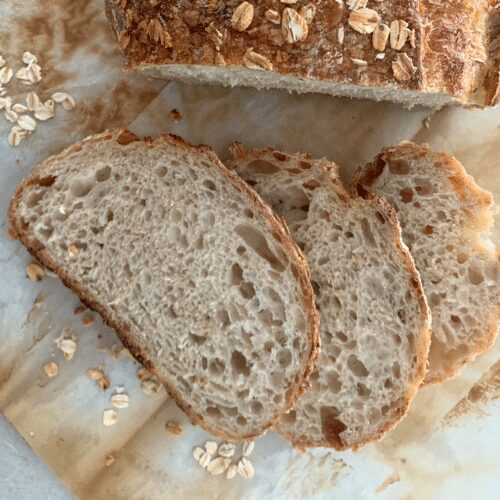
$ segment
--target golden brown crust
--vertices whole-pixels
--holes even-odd
[[[199,425],[207,431],[224,439],[239,440],[247,440],[256,438],[275,424],[283,413],[291,409],[297,399],[307,386],[309,377],[313,370],[320,353],[320,345],[317,315],[308,264],[290,236],[286,227],[273,213],[269,207],[235,174],[224,167],[212,149],[205,145],[194,146],[176,136],[162,136],[155,141],[148,139],[140,141],[144,147],[153,147],[161,141],[166,141],[175,146],[205,156],[213,167],[217,170],[234,186],[241,192],[246,194],[268,223],[274,235],[284,246],[297,274],[302,289],[309,318],[309,331],[310,351],[307,362],[296,382],[294,389],[287,392],[287,399],[283,411],[277,411],[270,422],[253,433],[242,436],[232,434],[211,426],[204,421],[203,416],[195,412],[191,407],[162,375],[149,356],[139,345],[131,334],[128,326],[85,287],[76,281],[57,264],[39,242],[32,238],[17,213],[17,207],[25,188],[34,183],[48,178],[54,158],[61,157],[80,150],[84,144],[106,140],[115,140],[120,144],[127,145],[140,139],[124,128],[123,130],[107,131],[100,134],[88,137],[82,141],[71,146],[55,157],[51,157],[40,164],[17,188],[9,206],[9,221],[14,234],[39,261],[58,275],[66,286],[76,292],[86,305],[100,314],[105,322],[115,330],[122,341],[136,359],[159,378],[169,394],[195,425]]]
[[[312,447],[332,447],[339,451],[350,449],[356,450],[368,443],[381,439],[390,430],[395,427],[408,412],[411,402],[414,398],[418,389],[424,380],[431,336],[430,322],[431,318],[430,312],[419,274],[416,268],[412,255],[402,240],[400,224],[395,210],[384,198],[372,193],[366,193],[364,198],[373,205],[373,210],[381,212],[390,227],[397,249],[401,254],[403,262],[407,269],[411,284],[418,302],[418,312],[422,329],[415,335],[419,342],[417,348],[417,363],[413,378],[409,382],[408,390],[401,402],[396,414],[393,419],[389,421],[376,433],[351,446],[340,444],[338,440],[296,440],[293,435],[288,434],[281,429],[278,422],[273,429],[297,448],[302,450]],[[270,148],[247,151],[240,143],[234,143],[230,148],[233,159],[227,166],[232,169],[238,160],[258,159],[268,155],[280,155],[291,156],[280,151]],[[331,174],[332,178],[337,181],[339,169],[337,165],[331,162],[325,163],[324,169]],[[349,203],[350,195],[345,189],[345,203]],[[305,159],[312,159],[310,155],[299,155]]]
[[[365,188],[372,186],[377,179],[382,173],[388,159],[395,158],[404,158],[410,161],[414,158],[419,158],[431,155],[435,168],[446,168],[450,173],[448,178],[450,186],[461,199],[467,204],[485,208],[492,206],[493,202],[492,194],[478,186],[472,177],[466,173],[465,169],[461,163],[453,157],[445,153],[433,151],[425,145],[419,145],[405,141],[395,147],[385,148],[372,163],[358,169],[351,183],[351,192],[356,192],[361,195],[368,193]],[[423,385],[429,385],[439,383],[456,375],[465,365],[469,363],[478,355],[486,351],[492,346],[497,334],[497,327],[500,320],[500,304],[498,304],[494,315],[484,334],[474,342],[475,348],[459,359],[456,364],[447,367],[441,372],[426,376]],[[490,220],[475,218],[474,222],[478,231],[487,231],[490,226]]]
[[[306,38],[298,43],[286,43],[280,22],[275,24],[266,19],[266,11],[276,11],[281,19],[284,8],[300,9],[309,3],[305,0],[290,6],[275,0],[264,0],[253,3],[254,13],[250,26],[245,31],[236,31],[231,24],[231,16],[241,1],[213,0],[201,3],[190,0],[161,0],[157,2],[145,2],[138,0],[106,0],[106,11],[121,48],[126,56],[128,67],[137,68],[165,64],[242,67],[245,53],[250,48],[267,59],[276,73],[306,79],[367,87],[441,93],[458,102],[490,106],[496,101],[490,96],[494,73],[495,61],[487,52],[489,37],[495,36],[489,30],[490,15],[486,0],[458,0],[438,2],[431,0],[387,0],[383,2],[370,2],[367,7],[375,12],[388,27],[392,21],[403,20],[414,33],[414,43],[406,42],[402,48],[392,48],[389,41],[386,47],[384,59],[376,58],[378,52],[372,44],[372,34],[357,32],[349,23],[350,10],[346,2],[314,2],[316,13],[309,24]],[[409,57],[415,69],[413,73],[404,78],[396,78],[393,65],[402,54]],[[343,37],[338,34],[342,26]]]

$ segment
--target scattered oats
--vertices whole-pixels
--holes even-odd
[[[127,394],[123,393],[118,393],[111,396],[110,401],[113,407],[120,409],[128,408],[129,404],[129,397]]]
[[[162,386],[160,382],[154,378],[152,378],[154,377],[141,381],[141,388],[142,390],[146,395],[150,395],[157,394],[160,390]]]
[[[237,465],[233,464],[231,464],[228,468],[226,472],[226,479],[233,479],[236,475],[238,471],[238,469]]]
[[[54,117],[55,111],[55,107],[53,99],[49,99],[42,104],[41,103],[35,108],[34,115],[37,119],[41,121],[45,121]]]
[[[367,66],[368,64],[366,60],[354,58],[351,58],[352,61],[355,65],[360,66]]]
[[[28,277],[31,281],[36,282],[40,281],[44,276],[45,274],[44,270],[41,266],[36,263],[30,263],[26,268],[26,273]]]
[[[11,80],[13,76],[13,71],[10,67],[6,66],[5,66],[0,69],[0,84],[8,84]]]
[[[345,30],[343,25],[342,25],[338,27],[337,33],[338,41],[340,45],[343,45],[344,41],[344,38]]]
[[[91,368],[87,370],[86,375],[89,379],[94,380],[98,380],[103,378],[104,376],[104,372],[99,368]]]
[[[11,123],[16,123],[18,119],[18,114],[14,111],[11,109],[6,109],[4,113],[5,118]]]
[[[199,465],[203,468],[206,468],[210,462],[211,460],[211,455],[207,452],[206,451],[202,453],[198,461]]]
[[[214,455],[217,453],[218,447],[217,443],[213,441],[207,441],[205,444],[205,449],[210,455]]]
[[[89,327],[94,324],[94,320],[93,316],[89,315],[85,315],[82,319],[82,323],[84,327]]]
[[[274,24],[280,24],[281,22],[281,18],[280,14],[276,10],[268,9],[265,13],[265,18],[270,22]]]
[[[107,390],[110,387],[111,383],[110,379],[106,376],[104,376],[96,381],[96,384],[99,389],[103,391]]]
[[[77,253],[78,255],[78,251],[79,251],[77,246],[73,244],[72,244],[68,246],[68,251],[71,258],[76,257]]]
[[[215,57],[215,61],[216,65],[221,66],[225,66],[226,64],[226,62],[224,58],[220,52],[216,52]]]
[[[253,48],[249,48],[246,52],[243,57],[243,62],[244,66],[251,69],[272,71],[273,67],[272,63],[264,56],[253,51]]]
[[[219,475],[225,472],[231,464],[231,459],[222,457],[218,457],[212,460],[211,460],[207,467],[207,471],[212,475]]]
[[[254,449],[255,443],[254,441],[248,441],[243,444],[242,453],[243,456],[246,457],[250,456]]]
[[[413,48],[417,47],[416,46],[416,37],[415,30],[409,30],[409,36],[410,46]]]
[[[54,362],[49,362],[44,365],[44,371],[46,375],[50,378],[57,376],[58,372],[58,365]]]
[[[36,110],[41,104],[41,102],[39,97],[35,92],[31,92],[26,96],[27,109],[32,112]]]
[[[363,8],[351,12],[348,19],[348,24],[356,31],[363,34],[369,34],[373,32],[377,26],[380,20],[379,14],[375,11],[371,9],[367,8]]]
[[[350,10],[357,10],[363,8],[365,8],[367,6],[368,0],[347,0],[347,4]]]
[[[306,39],[308,34],[308,25],[305,19],[295,10],[291,8],[285,8],[282,15],[282,33],[286,42],[290,44],[300,42]]]
[[[311,24],[312,20],[313,20],[316,13],[316,7],[314,4],[310,3],[305,6],[300,7],[298,11],[299,14],[305,19],[307,24]]]
[[[218,449],[218,454],[223,457],[228,458],[232,457],[235,453],[236,449],[236,445],[233,443],[226,442],[226,443],[221,444]]]
[[[391,22],[390,29],[390,47],[397,50],[401,50],[407,41],[411,31],[407,28],[409,23],[403,20],[396,20]]]
[[[200,461],[201,457],[205,452],[202,448],[197,446],[193,450],[193,455],[194,459],[198,462]]]
[[[20,127],[30,132],[33,132],[36,128],[37,125],[36,122],[31,116],[27,115],[20,115],[17,122]]]
[[[16,125],[16,126],[12,127],[9,133],[8,140],[9,144],[14,147],[17,147],[24,138],[27,137],[28,133],[27,131]]]
[[[396,57],[392,63],[392,68],[394,76],[398,81],[406,81],[410,79],[416,73],[417,69],[414,65],[412,60],[407,54],[403,53],[398,53]]]
[[[113,454],[109,454],[106,456],[106,460],[105,463],[106,467],[108,467],[112,465],[112,464],[115,460],[115,458]]]
[[[379,60],[383,60],[385,57],[385,53],[377,53],[375,57],[375,59]]]
[[[119,33],[117,38],[118,44],[121,49],[125,49],[129,45],[131,38],[131,37],[127,30],[124,30]]]
[[[86,307],[81,305],[82,306],[77,306],[73,311],[75,315],[78,315],[82,313],[86,310]],[[60,212],[64,214],[66,212],[61,212],[61,209]],[[61,205],[60,209],[62,207]]]
[[[55,92],[51,97],[52,100],[56,103],[61,103],[64,109],[67,110],[71,110],[75,108],[76,104],[75,105],[75,100],[69,94],[62,92]]]
[[[170,421],[168,422],[167,422],[165,426],[167,433],[174,437],[179,437],[183,432],[183,428],[181,424],[176,422]]]
[[[104,409],[102,423],[103,421],[104,426],[112,426],[116,424],[118,417],[118,413],[117,415],[116,411],[109,409],[111,410],[105,410]]]
[[[6,61],[0,54],[0,68],[4,67],[6,65]]]
[[[254,9],[253,5],[246,1],[244,1],[236,8],[231,18],[231,27],[237,31],[242,32],[248,28],[252,22],[254,14]]]
[[[144,367],[140,367],[137,372],[137,376],[141,381],[151,377],[152,374],[145,368]]]
[[[35,63],[39,62],[38,61],[37,57],[30,52],[28,51],[24,52],[24,53],[22,57],[22,62],[28,65]]]
[[[24,113],[28,111],[27,107],[22,104],[18,103],[15,103],[12,107],[13,110],[17,113]]]
[[[243,457],[238,463],[237,468],[238,472],[242,477],[246,479],[250,479],[254,476],[255,472],[253,466],[249,460],[247,458]]]
[[[372,40],[372,44],[375,49],[380,52],[384,52],[390,32],[390,27],[383,23],[379,23],[375,29],[373,33]]]

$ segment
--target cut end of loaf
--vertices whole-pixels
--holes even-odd
[[[116,131],[90,137],[40,165],[19,187],[10,207],[10,220],[19,238],[43,263],[52,269],[114,328],[135,357],[160,377],[173,397],[194,422],[211,432],[229,439],[250,439],[262,433],[294,404],[312,370],[319,348],[316,313],[307,264],[280,222],[266,205],[236,176],[227,170],[207,147],[194,147],[174,137],[164,137],[156,141],[141,141],[127,131]]]
[[[360,170],[353,181],[353,188],[359,193],[374,192],[383,196],[396,208],[401,223],[403,238],[415,259],[432,312],[432,339],[425,384],[440,382],[454,375],[477,355],[490,347],[494,340],[500,315],[500,272],[498,256],[493,243],[486,237],[493,224],[493,196],[478,186],[460,163],[450,155],[435,152],[424,146],[405,142],[393,148],[387,148],[373,162]]]
[[[419,278],[410,255],[403,246],[396,215],[387,203],[373,195],[367,200],[350,197],[341,183],[337,166],[326,160],[316,160],[306,155],[296,154],[292,155],[270,149],[246,152],[241,146],[232,148],[235,157],[228,164],[258,192],[288,224],[293,236],[309,260],[319,313],[322,348],[320,360],[311,377],[311,387],[299,400],[294,410],[283,416],[275,429],[298,447],[327,446],[338,449],[357,448],[370,441],[380,438],[402,418],[423,379],[429,344],[429,313]]]

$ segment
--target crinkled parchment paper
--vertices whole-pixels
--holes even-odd
[[[56,118],[44,123],[17,149],[9,146],[6,138],[10,125],[0,116],[0,409],[40,456],[78,497],[93,499],[332,498],[497,499],[500,486],[500,342],[453,380],[420,391],[407,418],[380,443],[369,445],[354,455],[321,449],[299,454],[273,432],[258,440],[251,458],[257,472],[253,480],[214,478],[195,464],[190,451],[194,445],[203,444],[209,435],[192,426],[163,391],[149,396],[142,392],[136,373],[138,365],[125,354],[113,357],[109,348],[120,344],[115,334],[98,319],[87,329],[73,311],[80,301],[53,276],[34,284],[25,277],[25,266],[31,261],[24,247],[7,237],[6,209],[16,184],[41,160],[86,135],[109,127],[128,126],[143,136],[173,132],[193,142],[210,144],[224,159],[229,144],[237,139],[248,146],[271,146],[335,159],[347,179],[356,167],[370,160],[383,147],[408,138],[457,155],[480,185],[492,191],[500,200],[500,109],[483,111],[452,108],[434,112],[424,109],[405,110],[396,105],[308,95],[300,96],[275,91],[259,92],[249,89],[229,89],[150,81],[121,72],[122,62],[106,24],[101,1],[35,1],[7,0],[0,4],[0,53],[17,69],[24,49],[38,55],[45,76],[35,89],[45,100],[55,91],[67,91],[76,98],[78,108],[69,112],[58,108]],[[118,423],[112,427],[102,426],[102,411],[110,407],[109,396],[121,384],[130,396],[130,407],[118,411]],[[72,361],[65,361],[54,342],[66,325],[71,325],[77,337],[77,351]],[[84,375],[87,369],[102,364],[112,387],[103,393]],[[184,433],[176,439],[165,432],[166,421],[183,423]],[[60,373],[50,380],[43,372],[43,364],[55,360]],[[20,101],[29,89],[12,83],[9,93]],[[170,112],[175,107],[183,118],[176,124]],[[114,462],[106,466],[106,457],[112,453]],[[500,233],[498,225],[494,237],[498,245]]]

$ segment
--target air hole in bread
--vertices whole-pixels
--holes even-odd
[[[208,366],[208,361],[206,357],[202,356],[201,361],[201,366],[203,370],[207,370]]]
[[[52,226],[47,226],[40,229],[40,232],[43,237],[48,240],[53,234],[54,232],[54,230]]]
[[[425,182],[424,180],[424,182],[420,184],[415,187],[415,191],[420,195],[423,196],[427,196],[433,193],[434,191],[434,187],[430,181]]]
[[[365,366],[362,362],[355,354],[351,354],[347,360],[347,366],[355,376],[360,377],[367,377],[369,373]]]
[[[322,406],[320,409],[320,417],[323,435],[327,441],[339,445],[337,446],[342,446],[342,440],[339,435],[346,430],[347,426],[336,417],[341,413],[335,406]]]
[[[159,166],[155,171],[156,175],[161,178],[165,177],[168,171],[168,169],[164,166]]]
[[[388,389],[392,389],[394,387],[393,383],[391,379],[387,378],[384,382],[384,387]]]
[[[399,363],[396,361],[395,361],[392,366],[392,371],[395,377],[399,379],[400,377],[401,379],[401,369]]]
[[[352,232],[348,231],[347,230],[344,234],[346,238],[354,238],[354,236]]]
[[[212,406],[210,406],[206,408],[206,410],[207,414],[212,417],[222,417],[222,413],[220,409],[216,407]]]
[[[436,213],[436,217],[438,221],[442,221],[446,220],[447,217],[445,212],[443,211],[439,211]]]
[[[193,334],[194,333],[189,333],[189,340],[193,343],[197,345],[203,345],[206,341],[206,337],[201,336]]]
[[[253,401],[250,406],[251,406],[252,411],[257,414],[261,414],[263,412],[264,408],[261,402],[257,401]]]
[[[282,390],[284,387],[284,376],[283,372],[273,372],[270,377],[271,381],[271,383],[276,390]]]
[[[31,208],[35,207],[44,196],[45,192],[46,191],[40,190],[39,190],[29,196],[28,200],[26,204],[29,208]]]
[[[280,171],[280,168],[273,164],[267,161],[263,160],[254,160],[248,164],[248,169],[252,169],[253,173],[272,174]]]
[[[409,173],[410,171],[410,165],[408,161],[403,159],[394,159],[389,162],[389,169],[391,173],[398,175],[405,175]]]
[[[335,336],[342,342],[346,342],[348,341],[348,337],[341,331],[337,330],[336,332],[335,330]]]
[[[405,324],[406,322],[406,313],[405,309],[401,308],[402,309],[398,309],[397,314],[402,323]]]
[[[94,183],[93,179],[78,178],[72,181],[70,186],[70,190],[73,196],[78,197],[83,197],[87,195],[91,191],[94,186]]]
[[[363,218],[360,223],[364,241],[368,246],[375,247],[376,245],[375,237],[374,236],[369,223],[367,219]]]
[[[244,211],[244,215],[249,218],[252,219],[254,216],[254,214],[252,210],[248,208],[245,208]]]
[[[337,394],[341,391],[342,385],[340,377],[338,373],[334,372],[328,375],[328,382],[327,380],[328,388],[333,392],[331,393]]]
[[[468,276],[470,283],[474,285],[478,285],[484,281],[484,278],[481,271],[478,267],[474,266],[470,266],[468,272]]]
[[[272,268],[282,273],[285,269],[282,263],[278,258],[271,250],[264,235],[254,227],[248,225],[240,224],[234,228],[235,233],[243,239],[247,245],[255,251],[258,255],[269,263]]]
[[[216,316],[222,327],[223,328],[227,328],[230,324],[230,319],[227,310],[218,310]]]
[[[330,222],[331,218],[330,219],[330,214],[326,211],[323,210],[318,213],[318,215],[319,219],[324,220]]]
[[[371,391],[367,386],[362,383],[358,383],[356,387],[356,391],[359,396],[363,399],[367,399],[371,394]]]
[[[247,364],[246,358],[241,352],[237,351],[233,351],[231,358],[231,365],[233,372],[234,376],[242,375],[246,377],[250,376],[250,368]]]
[[[305,189],[313,191],[318,188],[320,187],[320,183],[316,181],[312,180],[302,184]]]
[[[390,406],[388,405],[384,405],[383,407],[382,405],[381,412],[383,416],[386,416],[387,414],[390,410]]]
[[[433,226],[429,225],[426,225],[423,230],[423,233],[427,235],[432,235],[434,231],[434,230]]]
[[[458,329],[460,328],[462,323],[461,319],[457,316],[455,315],[451,315],[450,320],[451,318],[451,325],[454,329]]]
[[[208,180],[204,180],[202,184],[205,187],[211,191],[217,191],[217,189],[215,184],[213,181],[206,179]]]
[[[292,424],[296,422],[296,414],[295,410],[292,410],[288,413],[287,413],[282,416],[282,419],[285,423]]]
[[[231,275],[230,284],[238,286],[242,283],[243,279],[243,271],[241,267],[238,263],[235,262],[231,267]]]
[[[221,360],[217,358],[213,359],[215,360],[210,361],[209,367],[209,371],[211,375],[218,376],[224,373],[225,369],[225,363]]]
[[[386,222],[386,219],[383,214],[379,211],[375,211],[375,214],[378,220],[383,224],[387,223]]]
[[[292,355],[289,349],[285,348],[284,348],[279,351],[277,355],[277,359],[279,364],[282,368],[289,366],[292,360]]]
[[[349,350],[354,350],[357,346],[357,341],[353,339],[354,340],[351,340],[345,344],[345,348]]]
[[[110,179],[111,173],[111,167],[107,165],[105,165],[97,170],[95,173],[95,180],[98,182],[105,182]]]
[[[241,246],[238,246],[237,248],[237,252],[239,255],[243,255],[246,251],[245,247]]]
[[[298,163],[300,163],[300,167],[304,170],[308,170],[312,168],[312,167],[311,163],[307,162],[303,160],[302,160]]]
[[[401,345],[402,341],[402,339],[400,335],[396,334],[394,334],[393,337],[394,341],[396,345]]]
[[[276,151],[273,153],[273,157],[279,161],[285,161],[289,158],[288,157],[286,154]]]
[[[236,422],[237,424],[241,426],[245,426],[247,424],[247,420],[243,415],[242,417],[241,415],[237,417]]]
[[[413,199],[413,190],[410,188],[404,188],[400,190],[400,196],[401,200],[405,203],[410,203]]]
[[[245,389],[237,391],[237,398],[240,399],[245,399],[248,397],[250,392],[249,389]]]

